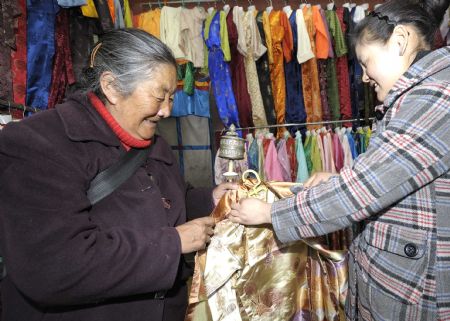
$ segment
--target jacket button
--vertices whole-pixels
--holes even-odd
[[[415,257],[418,253],[418,249],[415,243],[409,243],[405,245],[404,250],[405,254],[409,257]]]

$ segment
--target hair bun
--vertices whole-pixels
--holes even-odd
[[[430,16],[434,21],[436,25],[440,25],[443,19],[445,13],[448,8],[449,8],[450,4],[450,0],[421,0],[420,5],[427,11]]]

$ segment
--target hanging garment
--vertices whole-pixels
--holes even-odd
[[[202,35],[202,29],[203,23],[206,18],[206,13],[203,7],[196,6],[196,7],[189,9],[182,7],[180,17],[180,42],[179,46],[185,54],[185,58],[193,63],[194,67],[199,68],[203,67],[204,61],[204,52],[203,47],[204,45]]]
[[[229,43],[231,54],[230,68],[232,81],[233,92],[234,92],[238,110],[240,125],[244,127],[254,127],[252,116],[251,102],[247,86],[247,79],[245,74],[244,57],[238,50],[238,31],[236,25],[233,20],[235,15],[235,11],[241,10],[236,5],[232,11],[228,13],[226,20],[227,24]]]
[[[339,92],[340,107],[341,119],[351,119],[352,115],[351,103],[350,88],[349,76],[347,55],[344,54],[336,59],[336,70],[338,82]],[[346,29],[343,20],[344,8],[336,8],[336,14],[343,34],[345,34]],[[343,125],[347,126],[351,126],[353,124],[349,123]]]
[[[219,157],[219,152],[221,151],[217,151],[215,158],[214,167],[214,171],[215,175],[214,179],[216,185],[226,182],[226,177],[222,174],[227,173],[230,160]],[[244,159],[240,160],[233,160],[234,166],[234,170],[238,175],[238,177],[241,177],[243,173],[247,170],[248,170],[248,166],[247,161],[245,156]]]
[[[64,8],[74,7],[86,5],[87,4],[87,0],[57,0],[59,6],[63,7]]]
[[[332,133],[333,157],[335,162],[335,167],[338,174],[343,167],[344,165],[344,153],[343,151],[341,142],[339,138],[339,133],[338,135],[339,130],[340,129],[336,128],[335,133]]]
[[[115,16],[114,1],[115,0],[93,0],[95,7],[96,12],[98,16],[103,33],[113,29],[114,29]]]
[[[137,28],[141,29],[151,34],[159,39],[160,39],[161,13],[161,8],[157,8],[140,14],[138,20]]]
[[[249,146],[247,153],[248,164],[248,168],[254,170],[258,172],[259,171],[258,164],[258,149],[257,138],[253,139]]]
[[[258,174],[260,178],[265,177],[265,157],[263,143],[264,140],[262,135],[259,135],[257,140],[258,148]]]
[[[115,29],[124,28],[125,26],[123,11],[122,6],[119,0],[114,0],[115,17],[114,24]]]
[[[242,17],[242,23],[244,35],[244,48],[240,48],[243,50],[244,58],[245,73],[247,81],[248,89],[252,106],[252,114],[253,124],[257,127],[267,126],[267,121],[264,107],[259,83],[257,70],[255,61],[259,59],[265,53],[267,49],[262,43],[259,31],[256,24],[255,16],[256,12],[252,6]],[[258,129],[257,132],[260,131],[266,132],[267,130]]]
[[[228,39],[225,22],[226,17],[224,12],[219,13],[215,11],[210,15],[210,26],[208,30],[205,23],[204,36],[205,42],[208,49],[208,64],[213,91],[220,117],[224,126],[229,127],[232,123],[238,128],[240,127],[238,117],[238,113],[231,82],[229,65],[224,61],[224,53],[221,47],[221,33],[224,34],[224,38]],[[221,24],[220,20],[223,20],[223,25],[225,26],[225,30],[221,29]]]
[[[320,97],[320,88],[318,71],[317,60],[316,58],[312,58],[302,64],[302,82],[304,101],[307,118],[307,122],[318,122],[322,120],[322,109]],[[316,52],[316,42],[314,37],[315,33],[315,27],[313,17],[313,12],[311,7],[305,6],[303,9],[303,14],[313,53]],[[317,128],[320,126],[309,125],[309,129]]]
[[[29,0],[27,2],[27,88],[26,105],[42,109],[47,109],[51,81],[53,59],[55,52],[55,19],[60,7],[55,0],[47,1]]]
[[[324,171],[328,172],[329,173],[337,173],[336,170],[334,157],[333,142],[330,132],[326,132],[322,137],[324,152],[324,161],[325,159]]]
[[[320,321],[331,320],[345,320],[343,313],[347,284],[347,270],[345,253],[341,251],[328,251],[324,245],[324,238],[318,238],[284,244],[277,242],[271,228],[263,227],[247,227],[243,225],[231,223],[226,217],[230,210],[231,203],[246,197],[254,197],[272,203],[275,199],[293,196],[290,187],[295,187],[295,183],[269,183],[244,177],[237,192],[227,193],[221,200],[211,215],[216,219],[215,233],[207,249],[197,253],[195,260],[195,268],[185,321],[235,321],[314,320]]]
[[[290,168],[290,181],[292,182],[296,182],[297,180],[297,170],[298,166],[296,154],[296,140],[292,137],[290,136],[286,138],[286,147],[289,160]]]
[[[266,117],[267,122],[270,126],[276,124],[276,119],[274,103],[273,98],[272,86],[270,78],[269,55],[272,51],[268,41],[267,41],[270,37],[270,26],[268,20],[268,15],[266,11],[262,11],[257,14],[256,19],[257,24],[261,39],[262,44],[268,49],[266,53],[261,56],[256,62],[257,71],[260,89],[263,101],[264,109]],[[267,21],[265,27],[264,21]],[[269,37],[268,36],[266,32],[269,32]],[[271,45],[271,39],[270,42]]]
[[[133,25],[133,20],[131,8],[129,2],[129,0],[124,0],[124,19],[125,27],[128,28],[133,28],[134,24]]]
[[[311,160],[312,164],[311,175],[318,172],[322,172],[323,170],[322,163],[323,165],[322,158],[322,153],[321,155],[322,146],[321,142],[320,137],[314,130],[311,136]]]
[[[286,97],[286,88],[284,68],[284,61],[289,62],[293,58],[291,57],[293,46],[292,33],[290,25],[285,13],[282,11],[274,11],[269,14],[270,30],[272,38],[272,50],[274,63],[270,67],[270,74],[272,85],[276,116],[277,120],[277,124],[285,124]],[[279,127],[277,131],[277,137],[281,138],[286,129],[283,127]]]
[[[174,7],[164,6],[161,11],[160,26],[160,37],[161,41],[167,45],[171,49],[173,54],[176,59],[185,59],[185,54],[179,46],[180,42],[180,16],[182,7]]]
[[[286,106],[285,123],[305,123],[307,115],[305,110],[302,86],[301,66],[296,59],[292,59],[284,64],[286,81]],[[289,16],[289,21],[292,32],[293,42],[293,57],[297,53],[298,47],[298,27],[296,22],[297,20],[297,12],[302,12],[299,10],[293,11],[291,10],[285,13]],[[298,126],[289,126],[288,129],[292,136],[294,133],[301,128]]]
[[[307,162],[305,155],[305,153],[302,141],[302,136],[300,131],[297,131],[295,135],[296,157],[298,166],[297,169],[297,177],[296,182],[300,182],[302,183],[306,181],[309,177],[309,174]]]
[[[303,14],[303,10],[296,10],[296,14],[297,36],[297,55],[296,55],[298,63],[301,64],[309,60],[310,59],[315,57],[312,48],[310,39],[305,22]]]
[[[340,103],[339,90],[336,67],[336,58],[331,58],[327,60],[327,97],[330,109],[331,117],[332,120],[338,120],[341,118],[340,107]],[[335,57],[340,57],[346,54],[347,50],[343,33],[337,16],[335,10],[327,10],[325,13],[329,32],[333,42],[333,48],[335,52]]]
[[[16,50],[11,50],[11,70],[13,94],[13,102],[20,104],[25,105],[26,91],[27,65],[27,54],[26,50],[27,46],[26,39],[26,25],[27,21],[26,10],[26,0],[19,0],[18,3],[21,13],[17,20],[17,28],[15,28]],[[15,110],[10,112],[13,118],[18,119],[22,118],[23,113]],[[2,79],[6,79],[8,76],[7,72],[2,72],[3,76]],[[7,92],[1,89],[0,88],[1,93]]]
[[[291,171],[289,158],[287,150],[286,142],[286,138],[281,138],[276,146],[276,147],[278,162],[280,166],[281,170],[282,177],[281,181],[286,182],[292,182],[291,175]]]
[[[75,75],[74,77],[69,37],[69,32],[68,9],[61,9],[56,18],[56,22],[55,45],[56,43],[55,57],[53,63],[52,79],[50,92],[48,102],[48,108],[54,108],[56,104],[61,103],[66,93],[67,86],[71,85],[75,83]]]
[[[14,1],[10,0],[6,0],[0,2],[0,75],[0,99],[11,101],[13,97],[13,89],[11,67],[11,54],[16,48],[16,44],[14,31],[15,19],[18,18],[21,13],[19,5]]]
[[[174,98],[174,102],[171,117],[179,117],[191,115],[195,115],[201,117],[210,117],[209,90],[209,82],[205,81],[195,81],[195,86],[192,95],[187,94],[186,91],[178,89],[175,93]]]
[[[312,150],[312,136],[310,131],[307,131],[305,141],[303,147],[305,156],[306,164],[308,172],[308,176],[310,176],[312,173],[312,169],[313,167],[311,154]]]

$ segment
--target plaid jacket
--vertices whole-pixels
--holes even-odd
[[[349,226],[354,222],[366,220],[366,228],[355,238],[349,253],[349,290],[346,307],[346,312],[348,320],[399,320],[406,321],[429,320],[450,320],[450,89],[450,47],[444,47],[429,54],[414,64],[397,82],[384,102],[389,109],[384,118],[378,125],[377,133],[371,140],[368,150],[356,160],[352,168],[343,169],[340,176],[334,177],[327,182],[299,193],[294,197],[278,201],[272,206],[272,222],[279,241],[286,242],[324,234]]]

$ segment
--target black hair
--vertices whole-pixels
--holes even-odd
[[[142,30],[129,28],[113,30],[101,35],[100,39],[92,51],[90,66],[83,70],[81,85],[81,89],[86,92],[91,91],[98,95],[102,99],[104,98],[100,86],[100,77],[105,71],[109,71],[115,76],[114,86],[123,96],[127,96],[131,94],[139,83],[150,78],[154,70],[159,66],[163,64],[172,65],[176,68],[177,63],[170,49],[157,38]]]
[[[423,41],[423,45],[427,47],[431,47],[436,32],[442,20],[446,10],[449,6],[450,0],[425,0],[421,1],[407,0],[391,0],[378,7],[356,25],[351,36],[353,46],[359,43],[376,42],[387,43],[391,36],[395,27],[400,24],[409,25],[414,27]]]

